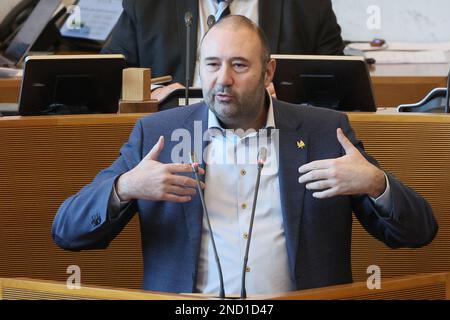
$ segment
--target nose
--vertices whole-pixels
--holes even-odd
[[[225,63],[221,66],[221,67],[218,73],[218,77],[217,80],[218,84],[222,85],[223,86],[231,86],[234,82],[233,76],[233,72],[232,67]]]

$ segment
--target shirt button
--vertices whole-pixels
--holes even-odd
[[[246,170],[242,169],[240,173],[242,175],[240,176],[245,176],[246,174]]]
[[[251,271],[251,268],[247,266],[245,271],[248,273]]]
[[[244,233],[243,236],[244,239],[247,240],[249,236],[248,233]]]
[[[247,206],[244,202],[241,206],[241,207],[244,211],[247,207]]]

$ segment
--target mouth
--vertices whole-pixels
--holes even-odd
[[[223,103],[227,103],[232,101],[233,97],[231,94],[223,93],[217,93],[216,96],[216,100]]]

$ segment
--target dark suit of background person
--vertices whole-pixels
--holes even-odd
[[[185,12],[190,11],[194,17],[190,39],[191,43],[191,60],[190,77],[192,86],[197,48],[198,6],[198,0],[123,0],[124,11],[113,32],[111,41],[103,48],[102,53],[121,53],[125,55],[129,66],[134,67],[145,67],[152,68],[152,76],[173,75],[174,82],[185,83],[185,62],[186,32],[184,18]],[[330,0],[259,0],[259,24],[267,35],[272,53],[287,54],[342,55],[344,46],[341,36],[341,31],[332,8]]]
[[[393,207],[389,216],[378,211],[368,196],[338,196],[327,199],[317,199],[298,180],[298,168],[311,161],[341,157],[344,152],[336,137],[336,129],[340,127],[350,140],[369,161],[377,163],[364,152],[362,144],[356,139],[345,115],[331,110],[289,104],[274,100],[275,127],[279,130],[279,180],[282,212],[291,279],[296,289],[304,289],[352,282],[351,259],[352,210],[366,230],[376,238],[393,248],[406,247],[420,247],[431,242],[437,231],[437,225],[430,206],[422,197],[388,174]],[[144,266],[143,289],[168,292],[193,292],[196,286],[203,217],[199,195],[194,196],[191,201],[183,204],[157,201],[133,201],[114,218],[108,212],[108,205],[114,182],[122,174],[134,168],[156,143],[162,134],[166,139],[164,148],[158,159],[161,163],[171,163],[171,151],[180,141],[170,141],[169,137],[175,129],[186,128],[194,138],[194,121],[202,121],[203,131],[207,130],[208,116],[208,106],[202,103],[191,106],[162,112],[147,116],[138,121],[127,143],[122,147],[120,156],[111,166],[98,174],[94,181],[62,204],[55,218],[52,230],[53,239],[60,247],[71,250],[106,248],[138,210],[140,220]],[[296,145],[300,136],[307,146],[300,150]],[[258,199],[258,201],[270,201],[270,199]],[[208,145],[204,141],[203,150]]]

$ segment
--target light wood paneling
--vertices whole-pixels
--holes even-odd
[[[126,140],[136,119],[142,115],[103,115],[91,116],[8,118],[0,119],[0,155],[0,277],[24,277],[62,281],[67,279],[66,268],[70,265],[79,265],[82,269],[82,282],[91,285],[103,285],[128,288],[140,288],[142,268],[138,222],[136,218],[131,222],[107,250],[72,253],[63,251],[55,246],[50,235],[51,224],[57,209],[64,199],[73,194],[92,179],[99,170],[108,166],[118,154],[119,148]],[[425,248],[392,250],[370,237],[355,220],[353,229],[352,262],[355,281],[366,281],[366,267],[374,264],[380,266],[383,278],[427,272],[450,272],[450,197],[446,194],[450,188],[450,117],[439,115],[396,114],[392,115],[368,114],[351,114],[350,118],[359,138],[363,140],[368,151],[378,159],[383,168],[393,173],[428,199],[432,206],[439,223],[440,229],[435,241]]]
[[[19,98],[21,81],[21,78],[16,78],[12,79],[0,79],[0,103],[14,103],[18,102]]]
[[[435,274],[421,274],[384,280],[380,289],[368,289],[366,282],[362,282],[286,293],[267,295],[255,295],[248,298],[250,300],[327,300],[333,299],[350,300],[385,300],[389,299],[402,300],[446,300],[450,298],[448,293],[449,283],[449,273],[437,273]],[[65,283],[28,279],[0,279],[0,299],[11,300],[95,300],[100,299],[111,300],[182,300],[189,299],[202,300],[217,299],[216,295],[194,294],[174,294],[136,290],[126,290],[110,287],[87,286],[81,285],[79,289],[69,289]]]
[[[197,296],[156,292],[137,290],[121,290],[117,288],[109,287],[97,287],[81,285],[79,289],[71,289],[67,287],[66,283],[58,282],[27,279],[0,279],[0,299],[9,300],[101,300],[183,300],[202,299],[202,296]]]
[[[450,270],[450,198],[448,194],[450,187],[450,117],[445,115],[371,115],[355,114],[350,116],[351,122],[358,136],[364,143],[366,150],[378,160],[382,168],[391,172],[402,181],[425,197],[430,203],[433,208],[440,227],[436,238],[428,247],[417,249],[389,249],[380,242],[374,239],[364,231],[355,218],[353,229],[352,254],[354,281],[361,281],[367,278],[366,269],[369,265],[379,265],[383,276],[390,277],[423,272],[442,272]]]
[[[137,218],[134,218],[107,251],[88,251],[77,253],[66,252],[54,246],[50,232],[53,218],[61,202],[70,195],[76,193],[82,186],[91,181],[99,170],[108,166],[117,157],[120,146],[127,138],[137,117],[111,116],[42,117],[11,120],[0,120],[0,129],[2,140],[0,147],[0,233],[0,276],[11,277],[26,277],[64,281],[67,277],[66,268],[71,265],[79,265],[82,270],[82,281],[89,284],[106,285],[131,288],[141,288],[141,265],[140,236]]]
[[[450,279],[448,273],[437,273],[435,274],[420,274],[409,276],[400,277],[392,279],[382,280],[380,289],[368,289],[367,285],[365,281],[351,284],[334,286],[286,293],[278,295],[275,299],[292,300],[330,300],[334,299],[347,300],[442,300],[446,300],[450,298],[448,288]]]
[[[422,100],[432,89],[440,87],[446,87],[446,77],[372,77],[375,96],[377,107],[397,107],[401,104],[407,104],[416,103]]]

